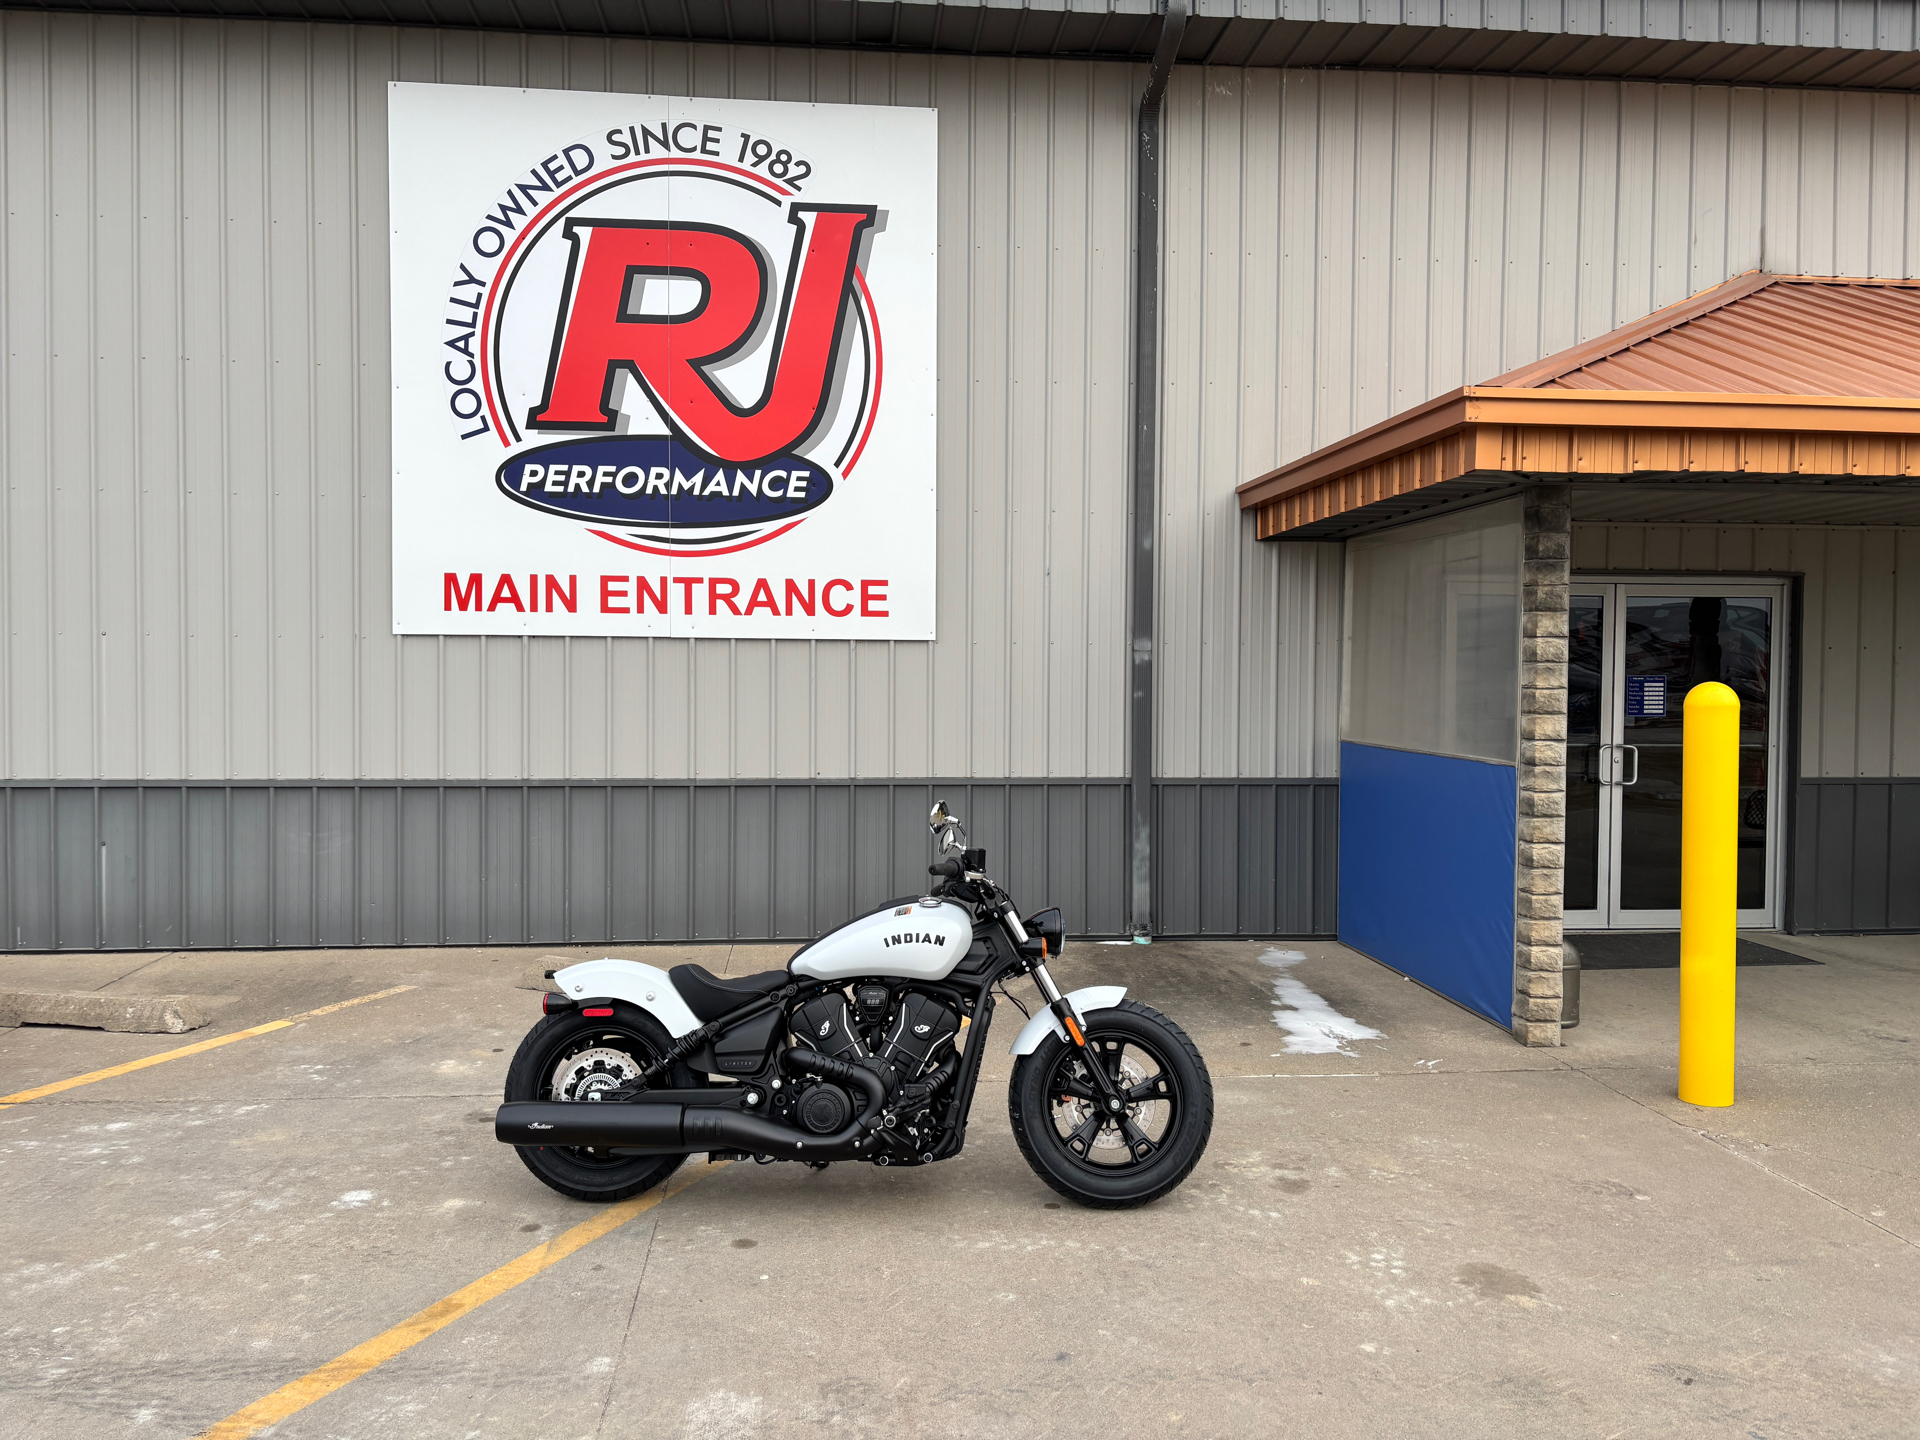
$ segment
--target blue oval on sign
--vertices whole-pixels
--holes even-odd
[[[792,455],[776,455],[743,467],[721,465],[665,436],[607,436],[568,441],[530,448],[509,458],[497,471],[498,488],[515,501],[544,512],[582,521],[664,527],[706,527],[765,523],[794,518],[822,504],[833,493],[833,475],[819,463]]]

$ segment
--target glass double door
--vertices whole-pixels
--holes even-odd
[[[1689,688],[1716,680],[1732,687],[1741,702],[1737,925],[1771,929],[1779,913],[1778,876],[1781,711],[1774,680],[1782,673],[1785,589],[1781,584],[1709,582],[1703,577],[1673,581],[1605,581],[1576,577],[1570,585],[1567,780],[1564,912],[1567,929],[1675,928],[1679,925],[1682,709]]]

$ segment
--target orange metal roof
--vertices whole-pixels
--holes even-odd
[[[1893,398],[1921,396],[1921,282],[1754,274],[1743,276],[1590,342],[1484,383],[1491,387],[1809,395]]]
[[[1417,493],[1443,484],[1454,490],[1483,472],[1609,476],[1651,473],[1913,476],[1917,468],[1917,403],[1921,393],[1921,281],[1771,275],[1757,272],[1734,279],[1620,329],[1489,381],[1447,393],[1239,486],[1241,508],[1257,510],[1261,539],[1316,525],[1363,506],[1409,511],[1432,502]]]

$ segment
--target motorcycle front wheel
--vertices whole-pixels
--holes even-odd
[[[1163,1015],[1137,1002],[1127,1000],[1085,1016],[1086,1054],[1054,1033],[1018,1062],[1009,1083],[1009,1120],[1023,1155],[1039,1177],[1062,1195],[1087,1207],[1118,1209],[1148,1204],[1180,1185],[1197,1165],[1210,1136],[1213,1111],[1212,1083],[1202,1056],[1184,1031]],[[1088,1069],[1091,1056],[1127,1104],[1118,1116],[1103,1111]]]
[[[673,1041],[659,1022],[632,1006],[616,1002],[609,1017],[587,1017],[576,1011],[544,1017],[525,1037],[509,1068],[504,1091],[505,1101],[589,1102],[596,1092],[610,1090],[639,1078],[642,1068],[666,1053]],[[516,1147],[520,1159],[535,1176],[557,1192],[579,1200],[604,1203],[626,1199],[660,1185],[683,1163],[685,1156],[616,1156],[599,1149],[580,1147]],[[699,1082],[685,1066],[678,1066],[670,1084],[693,1085]]]

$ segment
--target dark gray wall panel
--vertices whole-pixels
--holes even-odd
[[[189,788],[185,794],[185,920],[183,944],[190,947],[223,947],[229,944],[226,907],[228,860],[226,837],[227,792],[225,788]]]
[[[812,933],[814,857],[814,793],[811,787],[800,785],[773,786],[773,820],[769,842],[773,871],[773,920],[770,935],[780,938],[804,938]]]
[[[1325,780],[1209,782],[1165,780],[1157,783],[1157,909],[1160,933],[1178,935],[1316,936],[1334,934],[1337,781]]]
[[[482,790],[471,786],[448,786],[442,792],[441,933],[450,944],[476,944],[484,938],[482,842]]]
[[[11,796],[0,796],[0,945],[8,943],[18,945],[18,936],[15,926],[14,887],[12,861],[13,849],[13,822]]]
[[[752,940],[803,940],[898,896],[924,891],[933,850],[924,817],[937,795],[964,819],[995,873],[1028,911],[1059,905],[1071,934],[1126,933],[1125,782],[919,781],[769,784],[465,784],[23,785],[4,788],[7,943],[12,950],[117,948]],[[1333,929],[1334,781],[1159,782],[1160,935],[1326,935]]]
[[[646,937],[650,912],[648,874],[645,864],[650,834],[649,790],[640,786],[617,786],[610,788],[610,936]]]
[[[638,935],[650,940],[685,939],[691,934],[693,916],[691,890],[692,875],[691,832],[693,811],[691,786],[651,787],[649,837],[645,854],[649,911]]]
[[[53,922],[54,884],[52,845],[53,791],[43,788],[10,790],[9,890],[13,908],[13,944],[16,949],[42,950],[56,945]]]
[[[490,943],[511,943],[525,940],[526,890],[523,860],[525,852],[526,792],[522,787],[487,787],[482,790],[483,865],[481,874],[484,939]]]
[[[609,939],[608,852],[608,825],[609,795],[605,788],[570,788],[568,792],[566,874],[568,879],[565,937],[571,942],[585,942]]]
[[[358,851],[355,881],[360,936],[366,944],[398,945],[400,937],[399,914],[398,791],[389,787],[372,787],[359,790],[357,821]]]
[[[354,852],[358,834],[355,787],[327,786],[315,790],[314,888],[315,944],[326,946],[352,944],[357,937],[360,918],[355,894],[357,877]]]
[[[140,791],[131,787],[108,787],[100,791],[101,895],[100,935],[102,947],[117,949],[136,947],[140,940]]]
[[[737,933],[770,936],[776,934],[773,923],[772,886],[776,859],[771,850],[773,799],[773,787],[760,786],[735,788],[732,799],[732,853],[729,871],[733,891],[731,903],[732,924]]]
[[[731,914],[733,841],[733,788],[693,787],[692,880],[694,940],[722,940],[735,933]]]
[[[567,813],[568,789],[556,787],[530,789],[526,795],[527,827],[525,859],[527,898],[527,939],[544,943],[561,943],[567,939],[567,910],[571,878],[568,853],[569,831]]]
[[[174,787],[148,787],[143,789],[140,821],[141,929],[140,944],[150,948],[170,948],[185,945],[184,790]]]
[[[437,788],[407,788],[400,790],[398,871],[400,892],[399,911],[400,936],[403,944],[431,944],[443,934],[441,913],[440,794]]]
[[[1791,927],[1794,931],[1906,931],[1921,923],[1921,887],[1917,887],[1917,827],[1921,825],[1921,783],[1912,778],[1822,779],[1802,780],[1797,789]]]
[[[84,790],[62,789],[55,791],[56,857],[56,933],[60,946],[88,947],[98,945],[99,853],[96,837],[98,820],[97,793],[91,788]]]
[[[231,945],[252,948],[272,946],[274,940],[272,866],[272,813],[273,793],[268,787],[233,787],[229,801],[229,821],[232,851],[231,876]]]
[[[305,946],[314,944],[317,925],[315,903],[316,852],[316,793],[308,787],[286,787],[273,790],[272,868],[273,932],[277,946]]]
[[[802,934],[813,934],[816,916],[852,913],[853,873],[853,789],[847,785],[821,789],[809,788],[812,817],[812,843],[805,855],[795,858],[811,872],[811,908],[802,924]]]
[[[1315,786],[1313,793],[1313,828],[1311,841],[1305,847],[1298,844],[1283,848],[1281,868],[1292,866],[1298,874],[1312,876],[1313,907],[1311,935],[1334,935],[1337,930],[1338,900],[1338,867],[1332,858],[1338,855],[1338,832],[1339,798],[1337,785]]]

